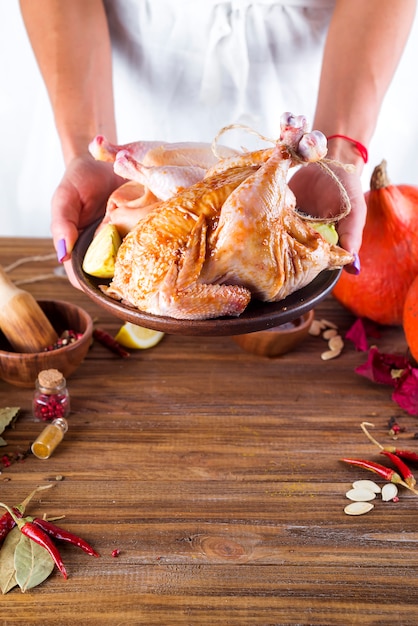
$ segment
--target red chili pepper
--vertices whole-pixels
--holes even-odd
[[[382,452],[388,452],[393,454],[401,458],[408,460],[412,462],[418,463],[418,453],[414,452],[415,451],[399,449],[394,446],[386,445],[381,445],[377,443],[379,442],[374,441],[378,446]],[[373,441],[373,438],[370,439]]]
[[[6,511],[0,518],[0,545],[2,544],[9,532],[13,529],[16,524],[16,522],[14,518],[10,512]],[[37,492],[45,489],[49,489],[53,485],[47,485],[45,486],[38,487],[29,494],[22,503],[14,507],[13,507],[12,511],[16,517],[21,518],[25,510],[27,505]]]
[[[26,521],[24,518],[18,522],[19,528],[23,535],[24,535],[47,550],[54,562],[65,579],[67,579],[67,572],[58,549],[47,534],[33,523],[30,521]]]
[[[379,475],[386,480],[406,487],[409,489],[411,489],[402,479],[400,475],[392,469],[387,467],[368,460],[347,458],[343,458],[342,461],[346,463],[367,469]]]
[[[13,529],[16,524],[15,520],[13,518],[9,512],[5,512],[0,518],[0,546],[7,536],[9,532]]]
[[[413,474],[408,466],[395,454],[384,449],[385,450],[381,450],[381,454],[385,455],[386,457],[390,459],[394,466],[397,468],[406,484],[413,489],[416,484],[416,480]]]
[[[20,515],[16,515],[13,509],[0,502],[0,507],[4,508],[10,515],[22,534],[46,549],[65,579],[67,578],[67,572],[58,549],[47,534],[41,529],[33,524],[30,520],[30,518],[21,518]]]
[[[418,453],[408,450],[396,449],[398,448],[391,449],[390,448],[385,446],[384,449],[385,450],[393,453],[399,457],[413,462],[418,463]]]
[[[366,427],[367,426],[374,426],[370,423],[364,422],[360,425],[363,431],[371,442],[375,444],[382,451],[386,451],[404,459],[414,462],[418,462],[418,453],[409,450],[405,450],[399,449],[394,446],[390,445],[383,446],[370,434]]]
[[[130,353],[123,348],[110,334],[100,329],[93,329],[93,337],[100,343],[106,347],[111,351],[121,357],[124,358],[130,357]]]
[[[10,531],[16,526],[15,520],[7,510],[0,518],[0,546],[4,540],[7,536]],[[14,506],[13,511],[17,517],[23,517],[19,507],[15,507]]]
[[[97,557],[101,556],[85,541],[85,540],[59,527],[46,520],[39,518],[29,518],[33,524],[56,539],[67,542],[80,548],[89,555]]]

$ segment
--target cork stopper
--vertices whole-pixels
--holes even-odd
[[[59,370],[55,369],[50,369],[46,370],[42,370],[38,375],[38,381],[40,386],[46,389],[51,389],[58,388],[65,382],[63,374]]]

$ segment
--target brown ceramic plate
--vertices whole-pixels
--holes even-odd
[[[72,254],[72,266],[82,289],[92,300],[109,312],[124,321],[129,321],[135,324],[170,334],[184,335],[221,336],[228,336],[259,331],[275,327],[295,319],[312,309],[330,293],[340,276],[341,270],[323,271],[307,286],[276,303],[266,303],[254,300],[239,317],[224,317],[206,320],[182,320],[150,314],[121,303],[107,296],[100,290],[99,285],[108,284],[109,280],[95,278],[85,273],[82,268],[84,256],[91,241],[98,223],[95,223],[82,232]]]

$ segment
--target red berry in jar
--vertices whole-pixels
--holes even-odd
[[[34,393],[32,406],[34,418],[44,421],[51,421],[57,418],[67,417],[70,411],[70,400],[65,378],[62,373],[55,369],[49,369],[40,372],[35,384],[36,389]]]

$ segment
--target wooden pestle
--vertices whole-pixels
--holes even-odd
[[[45,314],[33,296],[29,293],[17,287],[10,279],[0,265],[0,328],[12,347],[16,352],[27,353],[40,352],[57,341],[58,336]]]

